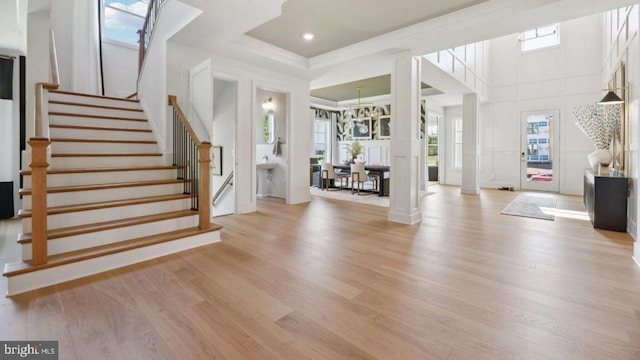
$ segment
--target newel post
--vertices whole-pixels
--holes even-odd
[[[29,166],[31,167],[32,187],[31,195],[32,201],[31,207],[32,215],[32,264],[35,266],[47,263],[48,250],[47,249],[47,169],[49,165],[47,161],[47,149],[51,141],[47,138],[31,138],[28,142],[32,151],[32,160]]]
[[[198,192],[199,222],[199,229],[204,230],[208,229],[210,227],[211,217],[211,207],[210,203],[211,199],[210,192],[210,150],[212,146],[211,143],[204,142],[198,146],[199,154],[199,180],[198,185],[199,187]]]

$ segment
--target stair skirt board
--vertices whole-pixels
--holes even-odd
[[[94,128],[85,128],[59,127],[62,125],[50,125],[50,138],[65,138],[88,139],[94,139],[99,140],[103,139],[126,140],[133,140],[152,141],[156,140],[152,132],[150,131],[136,131],[140,129],[127,129],[130,130],[137,130],[135,131],[122,131],[127,128],[120,126],[109,126],[108,124]]]
[[[47,187],[78,186],[96,184],[105,184],[123,182],[148,181],[157,180],[167,180],[176,179],[177,173],[177,169],[156,169],[152,170],[143,170],[121,171],[76,173],[54,174],[48,174],[47,179]],[[31,175],[23,175],[23,188],[31,188]]]
[[[131,129],[149,129],[149,125],[147,121],[136,121],[112,119],[106,119],[86,117],[78,117],[59,115],[49,115],[49,123],[52,125],[69,125],[93,127],[111,127]]]
[[[53,139],[51,145],[52,154],[75,154],[79,153],[92,154],[103,154],[107,153],[126,154],[145,154],[157,152],[160,150],[156,143],[127,143],[123,142],[119,143],[101,142],[92,142],[60,141]]]
[[[54,103],[49,103],[48,108],[49,113],[57,113],[80,115],[85,115],[89,117],[93,116],[100,117],[131,118],[129,119],[145,119],[145,113],[136,109],[127,110],[121,109],[96,107],[77,105],[65,105]]]
[[[188,209],[191,207],[191,198],[179,199],[148,203],[105,208],[91,210],[57,214],[47,215],[47,228],[50,230],[96,223],[132,218],[141,216],[154,215]],[[22,232],[25,234],[31,233],[32,229],[31,217],[22,219]]]
[[[8,277],[8,291],[6,295],[10,296],[80,278],[156,258],[205,245],[216,243],[220,241],[220,230],[214,231],[152,245],[81,261]]]
[[[50,161],[50,170],[62,169],[85,168],[124,167],[147,166],[162,166],[166,165],[162,156],[116,156],[112,157],[105,156],[101,157],[52,157]]]
[[[90,233],[86,233],[65,237],[48,240],[48,254],[53,255],[110,244],[116,239],[119,241],[124,241],[173,231],[186,228],[197,227],[199,219],[197,214],[178,218],[169,219],[131,226],[117,228]],[[30,260],[32,257],[32,248],[31,243],[26,243],[21,246],[22,254],[22,260]]]
[[[95,97],[85,96],[82,94],[66,94],[58,93],[50,91],[48,95],[49,99],[55,101],[72,102],[77,103],[104,106],[118,107],[132,109],[141,109],[141,104],[137,101],[133,101],[122,99],[117,99],[102,97]]]
[[[174,183],[140,186],[135,186],[105,189],[50,193],[47,194],[47,203],[48,207],[55,207],[81,204],[89,202],[115,201],[135,198],[179,194],[183,194],[183,183],[178,182]],[[31,209],[32,203],[32,195],[23,195],[23,209]]]

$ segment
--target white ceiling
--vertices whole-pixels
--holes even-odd
[[[488,1],[487,0],[357,0],[287,0],[283,5],[281,15],[248,32],[249,36],[307,58],[319,55],[412,25]],[[301,35],[307,32],[315,33],[315,38],[311,41],[304,40]]]

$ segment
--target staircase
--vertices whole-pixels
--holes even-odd
[[[167,166],[138,101],[50,90],[48,104],[51,156],[47,173],[47,263],[32,265],[32,211],[31,170],[23,170],[24,186],[20,191],[23,198],[23,208],[19,214],[22,220],[22,232],[17,239],[22,248],[22,261],[5,264],[4,275],[8,280],[8,296],[101,272],[218,241],[220,237],[220,227],[212,224],[204,229],[199,228],[199,212],[192,209],[192,196],[185,193],[184,181],[177,179],[178,166]]]

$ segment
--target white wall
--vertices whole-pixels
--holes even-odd
[[[234,156],[235,150],[235,129],[237,109],[236,84],[235,82],[218,79],[213,79],[213,120],[210,131],[212,146],[222,146],[222,176],[212,175],[211,184],[212,194],[215,194],[221,187],[223,183],[229,175],[234,169],[235,160]],[[212,209],[212,217],[235,213],[235,193],[236,185],[226,188]],[[235,185],[235,178],[233,182]]]
[[[555,47],[521,53],[517,34],[501,37],[490,41],[490,58],[491,105],[487,118],[481,117],[481,186],[488,187],[511,186],[520,188],[520,134],[521,112],[554,109],[560,110],[559,178],[560,193],[582,194],[583,170],[588,167],[587,154],[595,149],[585,135],[577,128],[572,111],[576,106],[591,104],[598,100],[601,85],[602,23],[602,16],[598,14],[560,24],[561,45]]]
[[[0,7],[0,35],[0,54],[6,54],[25,55],[27,51],[27,12],[28,10],[27,1],[21,1],[15,0],[7,1],[5,0]]]
[[[639,151],[640,131],[640,121],[639,117],[640,95],[637,90],[640,82],[640,51],[638,34],[640,11],[640,6],[635,5],[626,9],[615,10],[604,14],[603,18],[605,33],[605,45],[602,54],[602,62],[604,70],[602,78],[603,87],[608,83],[621,61],[625,64],[628,90],[627,106],[628,110],[627,114],[626,165],[625,173],[629,178],[629,186],[630,192],[628,202],[628,231],[636,240],[634,247],[634,257],[640,266],[640,245],[638,241],[638,228],[640,201],[638,194],[640,161]]]
[[[107,41],[103,41],[102,49],[103,55],[103,69],[105,96],[126,97],[136,92],[136,87],[138,72],[138,49],[129,46],[112,43]]]
[[[99,72],[98,19],[98,5],[97,1],[75,0],[56,0],[51,3],[50,24],[55,36],[59,69],[60,89],[85,93],[96,94],[100,93],[101,83]]]
[[[138,84],[138,96],[148,118],[159,145],[166,157],[165,162],[169,163],[170,154],[172,145],[171,138],[171,115],[168,111],[167,98],[169,94],[167,84],[171,73],[167,65],[167,40],[202,12],[178,1],[167,1],[161,6],[158,19],[151,37],[150,44],[140,74]]]
[[[244,213],[256,211],[256,179],[257,139],[256,119],[262,119],[264,111],[257,103],[265,100],[258,96],[258,89],[265,89],[286,95],[285,128],[277,130],[287,140],[283,150],[283,160],[290,169],[282,182],[288,203],[297,203],[310,201],[308,186],[308,152],[310,139],[307,135],[311,130],[308,119],[309,111],[309,82],[289,75],[266,70],[215,54],[211,54],[173,43],[168,43],[167,54],[167,89],[169,93],[177,95],[178,99],[186,97],[188,86],[184,79],[188,74],[189,69],[211,56],[214,77],[237,82],[237,117],[235,141],[235,150],[236,168],[234,185],[237,203],[236,213]],[[305,136],[293,136],[293,134],[305,134]],[[234,136],[223,134],[220,136]]]

